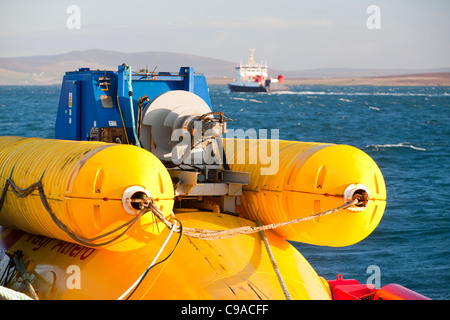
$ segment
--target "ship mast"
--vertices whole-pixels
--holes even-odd
[[[254,59],[254,53],[255,49],[251,48],[253,49],[249,49],[250,53],[250,66],[253,66],[255,64]]]

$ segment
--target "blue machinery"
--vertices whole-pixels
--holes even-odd
[[[140,146],[138,137],[142,110],[150,101],[159,95],[169,91],[182,90],[193,93],[202,98],[211,109],[211,104],[206,80],[203,74],[195,74],[192,67],[181,67],[179,73],[162,72],[154,73],[147,70],[131,73],[131,68],[124,64],[119,66],[117,72],[98,70],[94,71],[87,68],[81,68],[77,71],[66,72],[63,80],[56,122],[55,133],[56,139],[75,140],[86,140],[133,144]],[[133,114],[130,107],[132,101]]]
[[[207,82],[203,74],[195,74],[192,67],[182,67],[178,73],[162,72],[154,73],[144,69],[133,73],[127,64],[120,65],[117,72],[84,68],[66,73],[63,79],[55,128],[55,138],[64,140],[99,141],[110,143],[129,144],[144,148],[159,158],[168,168],[175,186],[175,195],[180,199],[187,196],[191,201],[197,197],[202,200],[204,196],[221,197],[221,211],[235,212],[235,198],[241,194],[242,186],[249,183],[249,173],[231,171],[223,160],[222,136],[226,131],[226,119],[221,112],[212,112]]]

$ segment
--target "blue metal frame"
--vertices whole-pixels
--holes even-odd
[[[136,144],[133,131],[128,84],[126,78],[127,68],[122,65],[118,67],[118,71],[94,70],[87,68],[81,68],[77,71],[66,72],[63,79],[58,110],[56,119],[55,132],[56,139],[75,140],[89,140],[89,132],[94,128],[102,128],[125,127],[130,144]],[[137,120],[138,112],[138,99],[145,95],[151,100],[163,93],[173,90],[185,90],[198,95],[212,108],[206,79],[203,74],[195,74],[192,67],[181,67],[178,73],[162,72],[133,72],[131,77],[132,83],[132,96],[134,116]]]

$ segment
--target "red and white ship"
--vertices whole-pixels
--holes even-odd
[[[265,92],[284,91],[288,91],[289,89],[284,82],[284,76],[280,75],[276,78],[269,78],[267,62],[258,64],[254,59],[254,49],[250,49],[250,56],[249,61],[245,65],[241,63],[236,68],[237,72],[236,79],[228,85],[232,92]]]

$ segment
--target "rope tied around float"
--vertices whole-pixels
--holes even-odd
[[[221,230],[214,230],[183,227],[182,229],[183,235],[194,238],[204,240],[218,240],[244,234],[249,234],[267,230],[275,229],[277,228],[310,220],[337,212],[348,208],[361,202],[360,197],[355,197],[351,200],[338,207],[328,210],[316,213],[305,217],[283,222],[257,226],[256,227],[250,226],[245,226],[231,229]],[[137,202],[141,202],[144,207],[141,211],[151,211],[167,228],[172,229],[174,224],[167,219],[166,219],[160,209],[156,206],[153,198],[148,197],[145,199],[138,199]],[[181,229],[180,227],[176,227],[173,231],[178,233]]]
[[[34,190],[38,190],[41,201],[44,207],[51,217],[54,223],[74,240],[84,245],[94,247],[104,246],[118,239],[122,236],[145,214],[151,211],[170,231],[174,227],[172,222],[167,219],[155,203],[155,199],[150,197],[127,199],[131,202],[140,203],[141,209],[137,215],[120,226],[101,235],[91,238],[85,238],[77,235],[66,226],[52,211],[45,196],[41,179],[28,187],[23,189],[16,186],[10,178],[6,180],[0,200],[0,211],[5,200],[8,187],[10,186],[13,193],[18,197],[24,197],[30,195]],[[244,226],[236,228],[223,230],[214,230],[184,227],[176,226],[173,230],[177,233],[182,232],[183,235],[193,238],[204,240],[218,240],[244,234],[249,234],[277,228],[310,220],[338,212],[359,204],[363,201],[359,195],[355,195],[352,200],[348,201],[341,206],[307,216],[288,221],[258,226]],[[122,232],[114,237],[102,243],[93,243],[96,241],[119,231],[125,228]]]
[[[256,220],[257,226],[245,226],[223,230],[214,230],[183,227],[181,223],[175,217],[173,222],[169,221],[157,206],[154,198],[150,197],[126,199],[129,202],[139,203],[140,210],[136,216],[120,226],[99,236],[89,239],[78,236],[60,221],[52,211],[46,198],[41,180],[42,176],[38,181],[23,189],[16,186],[11,178],[7,179],[0,198],[0,211],[4,203],[9,185],[13,193],[18,197],[25,197],[31,194],[33,191],[38,190],[41,201],[44,207],[51,217],[54,223],[74,240],[84,245],[94,247],[102,246],[110,243],[122,237],[142,216],[148,212],[152,212],[170,231],[163,245],[150,265],[144,272],[119,299],[129,299],[140,285],[147,274],[154,266],[165,261],[172,255],[180,240],[182,235],[202,240],[218,240],[244,234],[250,234],[259,232],[268,253],[272,265],[275,271],[286,299],[290,300],[291,297],[279,270],[264,231],[273,229],[314,219],[346,209],[354,205],[360,205],[366,200],[358,194],[353,195],[353,199],[336,208],[320,212],[304,217],[284,222],[262,225]],[[156,261],[170,238],[173,232],[179,233],[179,237],[176,246],[166,258],[156,263]],[[118,231],[125,228],[121,233],[109,240],[102,243],[95,243],[93,242]],[[33,298],[38,299],[31,284],[28,280],[30,293],[32,294]],[[11,293],[2,292],[4,296]],[[19,299],[19,297],[13,297]]]
[[[168,227],[172,232],[176,232],[187,236],[193,238],[204,240],[217,240],[231,237],[243,234],[249,234],[259,232],[262,240],[264,244],[271,263],[283,293],[287,300],[292,300],[291,296],[276,262],[275,256],[273,254],[269,243],[264,231],[288,225],[306,221],[334,213],[352,206],[364,203],[364,199],[362,199],[361,195],[355,195],[353,199],[336,208],[313,214],[313,215],[284,222],[265,225],[261,225],[259,221],[256,221],[257,227],[247,226],[224,230],[214,230],[202,229],[183,227],[180,222],[180,227],[166,219],[160,210],[155,204],[155,200],[149,196],[145,199],[136,199],[144,208],[140,211],[150,211]]]

